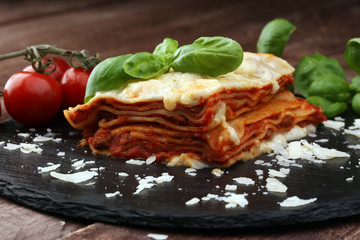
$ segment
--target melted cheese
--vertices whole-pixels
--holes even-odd
[[[111,97],[128,104],[142,102],[163,101],[165,108],[170,111],[174,110],[178,104],[191,107],[198,104],[201,99],[205,99],[215,93],[230,89],[237,90],[246,90],[257,87],[260,88],[270,84],[273,86],[273,92],[277,91],[279,87],[277,80],[283,75],[293,74],[294,68],[282,59],[270,54],[258,54],[246,52],[242,63],[239,68],[232,72],[214,78],[204,75],[196,74],[192,73],[170,72],[149,80],[135,80],[129,81],[127,85],[119,89],[103,92],[98,92],[90,102],[100,97]]]

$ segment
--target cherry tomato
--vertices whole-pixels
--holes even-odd
[[[32,126],[44,124],[53,118],[58,112],[61,107],[62,99],[61,84],[48,75],[32,72],[18,72],[11,77],[6,83],[4,89],[4,101],[5,107],[12,118],[22,124],[28,126]]]
[[[69,64],[65,61],[62,59],[54,57],[48,57],[43,59],[43,62],[45,62],[49,59],[52,58],[56,65],[56,68],[54,72],[47,74],[56,80],[59,81],[61,80],[62,76],[67,69],[70,68]],[[28,72],[35,72],[34,68],[33,68],[31,64],[23,69],[23,71]],[[44,71],[51,71],[53,68],[54,70],[54,63],[49,64],[51,65]]]
[[[74,107],[79,104],[83,104],[84,100],[87,82],[91,71],[86,71],[85,69],[81,68],[76,68],[70,67],[64,74],[60,82],[61,84],[63,95],[63,106],[66,108],[70,107]]]

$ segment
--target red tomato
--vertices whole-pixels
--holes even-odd
[[[48,75],[32,72],[20,72],[13,75],[6,83],[4,89],[4,104],[10,116],[15,120],[24,125],[33,126],[43,124],[52,119],[58,112],[61,107],[62,99],[61,84]]]
[[[52,58],[54,61],[56,65],[56,68],[54,72],[47,74],[56,80],[59,81],[61,80],[62,76],[67,69],[70,68],[69,64],[65,61],[62,59],[54,57],[48,57],[43,59],[43,62],[45,62],[49,59]],[[31,65],[29,65],[23,69],[23,71],[28,72],[35,72],[35,71]],[[51,65],[44,71],[51,71],[53,68],[54,70],[54,63],[49,64]]]
[[[87,71],[82,68],[76,68],[70,67],[64,74],[60,82],[61,84],[63,95],[63,106],[66,108],[70,107],[74,107],[79,104],[83,104],[84,100],[87,82],[91,71]]]

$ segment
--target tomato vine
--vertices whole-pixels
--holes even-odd
[[[93,69],[100,61],[99,54],[95,54],[95,56],[90,56],[86,50],[77,51],[73,51],[60,48],[51,45],[45,44],[40,45],[36,45],[28,47],[22,50],[1,55],[0,56],[0,61],[11,58],[22,56],[24,56],[25,60],[29,61],[35,70],[40,73],[44,73],[49,66],[52,62],[51,57],[46,62],[42,61],[46,56],[48,54],[52,54],[69,57],[69,63],[72,67],[79,68],[83,68],[87,70]],[[74,60],[78,61],[75,64]]]

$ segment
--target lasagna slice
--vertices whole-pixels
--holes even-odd
[[[85,130],[83,136],[93,153],[122,158],[147,158],[155,154],[157,160],[173,165],[181,164],[190,166],[199,165],[212,165],[227,167],[238,161],[249,159],[261,154],[260,144],[271,139],[275,134],[289,131],[296,126],[305,127],[309,125],[314,125],[326,119],[321,109],[308,103],[304,100],[297,98],[286,89],[293,81],[293,67],[283,60],[271,54],[263,54],[245,53],[243,62],[239,68],[232,72],[215,78],[198,74],[174,72],[170,72],[149,80],[131,80],[123,88],[105,92],[99,92],[86,104],[65,110],[65,117],[74,128]]]

